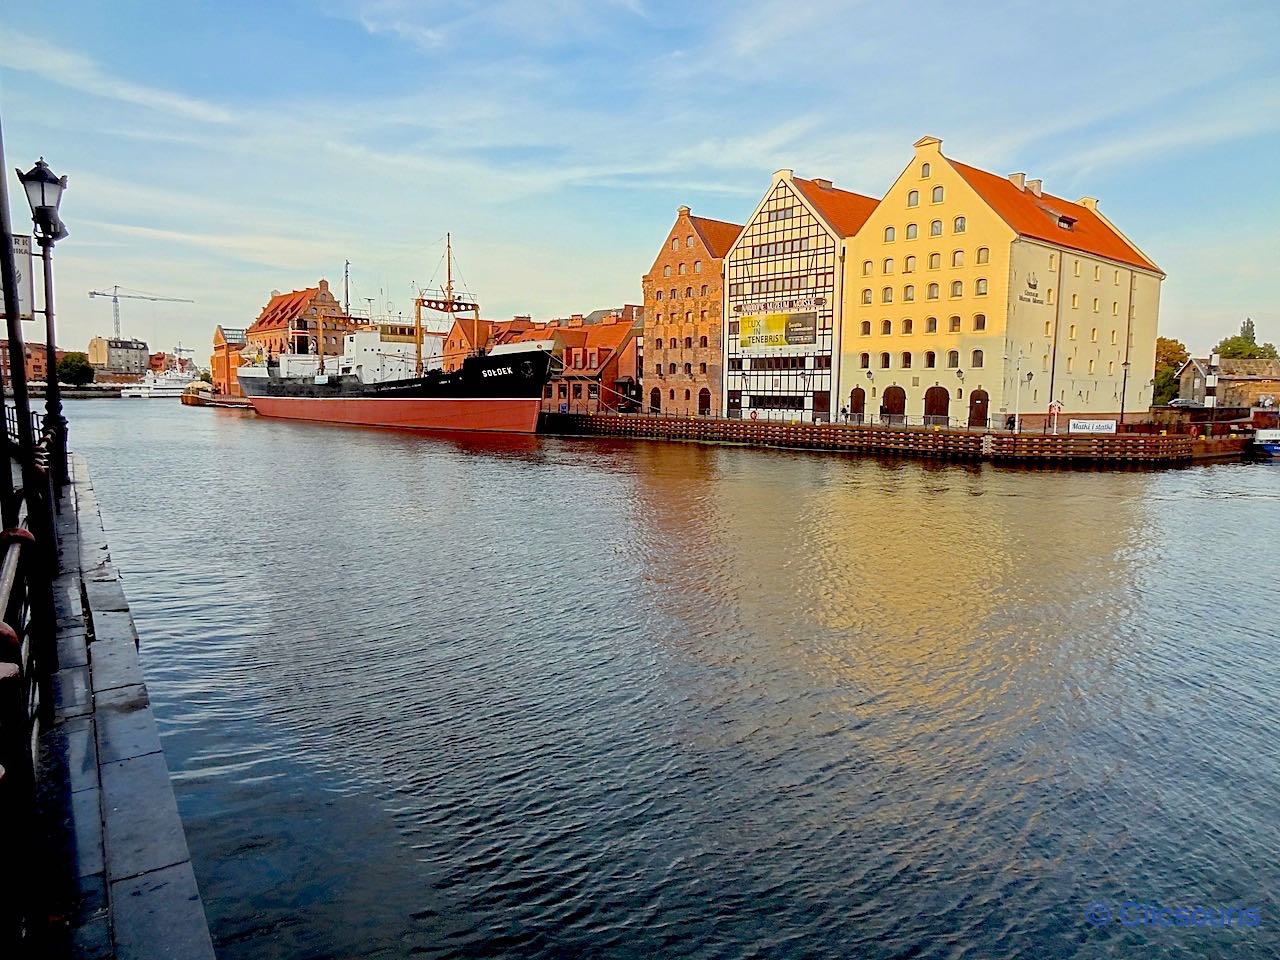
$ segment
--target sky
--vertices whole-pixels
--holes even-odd
[[[54,254],[60,345],[76,350],[111,328],[111,303],[86,293],[111,287],[194,300],[193,304],[121,300],[123,331],[163,350],[182,342],[205,364],[214,325],[247,327],[274,290],[300,289],[326,277],[340,297],[345,260],[350,261],[352,307],[410,314],[413,286],[441,283],[445,232],[453,234],[461,283],[495,320],[526,312],[541,319],[642,300],[640,284],[682,203],[700,215],[742,223],[780,167],[878,197],[909,162],[916,138],[937,135],[947,156],[1002,174],[1021,170],[1069,200],[1087,195],[1166,272],[1159,327],[1200,353],[1252,315],[1261,339],[1280,341],[1280,187],[1280,4],[1273,2],[942,3],[604,0],[449,0],[296,0],[159,3],[64,1],[0,6],[0,107],[14,221],[19,230],[30,218],[13,170],[42,156],[70,182],[61,211],[70,233]]]

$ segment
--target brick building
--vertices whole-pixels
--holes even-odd
[[[529,316],[518,316],[506,321],[490,321],[481,319],[455,318],[448,332],[444,337],[443,368],[446,372],[458,369],[464,359],[479,347],[486,350],[519,339],[521,335],[536,326]]]
[[[26,358],[25,367],[27,382],[47,382],[48,375],[47,360],[47,349],[44,343],[29,342],[24,344]],[[7,338],[0,338],[0,381],[7,387],[10,381],[9,345]],[[66,351],[56,350],[56,360],[59,361],[66,355]]]
[[[640,342],[643,331],[643,312],[638,306],[628,306],[616,311],[606,312],[598,322],[589,323],[581,316],[534,324],[507,342],[554,341],[553,353],[559,362],[553,366],[558,372],[544,389],[543,410],[589,413],[638,409],[640,393]]]
[[[362,322],[346,316],[342,306],[330,292],[328,281],[321,279],[316,287],[284,293],[275,292],[256,320],[245,332],[246,352],[274,355],[284,352],[299,354],[318,353],[322,344],[325,355],[334,356],[342,353],[344,334],[362,326]]]
[[[1191,400],[1199,406],[1235,407],[1274,407],[1280,404],[1280,359],[1219,359],[1215,356],[1207,359],[1191,358],[1185,362],[1179,372],[1179,397]]]
[[[691,215],[689,206],[680,206],[675,221],[649,272],[642,279],[644,300],[643,355],[646,367],[642,372],[650,410],[687,415],[709,415],[720,411],[723,374],[722,326],[724,257],[743,229],[741,225]]]
[[[213,352],[210,359],[210,367],[213,383],[214,393],[235,398],[243,396],[235,371],[243,362],[241,354],[246,345],[246,331],[242,328],[224,328],[220,325],[215,328],[213,339]]]

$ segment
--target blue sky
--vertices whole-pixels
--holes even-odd
[[[947,155],[998,172],[1025,171],[1058,195],[1101,197],[1102,209],[1165,269],[1161,330],[1200,350],[1252,314],[1264,339],[1280,340],[1280,309],[1275,290],[1280,254],[1280,192],[1273,177],[1280,146],[1280,3],[1007,3],[655,2],[648,0],[435,3],[398,0],[143,3],[70,1],[40,7],[7,5],[0,14],[0,101],[16,223],[28,219],[10,170],[42,155],[71,182],[62,209],[72,234],[56,251],[62,343],[78,348],[110,326],[110,305],[85,293],[110,285],[196,299],[195,305],[123,301],[124,330],[162,349],[182,340],[204,358],[214,324],[247,326],[273,289],[294,289],[326,276],[340,291],[343,259],[352,260],[353,304],[371,296],[406,310],[414,283],[436,281],[446,229],[454,232],[462,278],[495,319],[526,311],[540,318],[640,300],[640,283],[681,203],[709,217],[742,221],[780,166],[878,196],[910,159],[912,141],[925,134],[941,137]]]

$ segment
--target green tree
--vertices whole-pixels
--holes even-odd
[[[1222,359],[1276,359],[1280,357],[1275,345],[1269,342],[1261,344],[1257,342],[1254,321],[1247,317],[1237,335],[1226,337],[1213,348],[1213,352],[1219,354]]]
[[[1154,405],[1165,405],[1178,396],[1180,384],[1176,374],[1189,357],[1189,352],[1182,342],[1172,338],[1158,337],[1156,342],[1155,381],[1153,400]]]
[[[202,369],[198,379],[207,383],[213,384],[213,379],[211,371],[207,369]]]
[[[95,370],[88,360],[87,354],[80,352],[68,352],[57,362],[57,376],[60,381],[75,386],[83,386],[93,381],[95,376]]]

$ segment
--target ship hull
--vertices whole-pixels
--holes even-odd
[[[300,398],[259,396],[248,398],[259,415],[275,418],[406,429],[480,431],[531,433],[536,431],[541,401],[537,398],[402,399],[398,398]]]
[[[534,350],[468,356],[456,371],[431,371],[417,378],[365,383],[353,374],[283,377],[259,367],[253,372],[242,366],[237,372],[243,393],[258,414],[267,417],[366,426],[408,429],[535,433],[544,388],[551,375],[552,356],[547,350]]]

